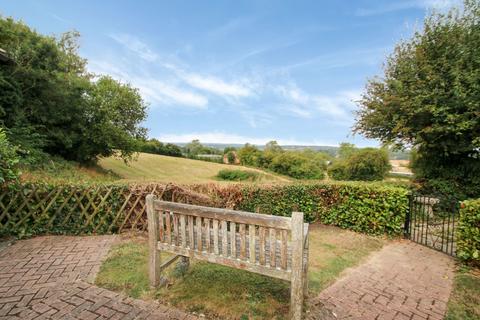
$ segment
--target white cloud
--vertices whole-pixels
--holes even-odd
[[[286,139],[270,137],[265,137],[261,138],[257,137],[252,137],[222,132],[205,132],[199,133],[173,134],[164,134],[157,137],[160,141],[180,143],[186,143],[198,138],[203,143],[223,143],[242,144],[249,143],[257,145],[263,145],[270,141],[275,140],[281,145],[302,145],[306,146],[317,145],[335,145],[324,142],[315,140],[309,141],[301,141],[289,138]]]
[[[155,61],[160,57],[148,47],[149,46],[136,37],[126,34],[114,34],[109,36],[110,37],[131,51],[135,53],[140,57],[145,60],[151,62]]]
[[[462,6],[462,0],[403,0],[401,1],[397,1],[387,2],[383,5],[375,7],[369,8],[361,8],[357,10],[355,14],[358,16],[367,16],[378,15],[398,11],[410,9],[431,9],[443,11],[447,10],[454,6]]]
[[[348,122],[352,120],[352,111],[355,107],[355,102],[360,96],[360,91],[343,91],[330,95],[309,94],[303,91],[294,84],[290,84],[289,86],[280,86],[274,89],[278,92],[287,100],[287,104],[282,108],[292,113],[293,115],[305,118],[311,118],[315,116],[328,116],[333,120],[339,122]]]
[[[244,97],[249,96],[251,93],[249,89],[241,85],[237,84],[231,84],[217,78],[208,76],[204,76],[197,74],[192,73],[183,75],[182,77],[190,86],[213,93],[221,96]]]
[[[138,70],[131,72],[118,66],[123,64],[113,64],[109,62],[101,61],[89,61],[89,70],[98,74],[107,74],[121,81],[131,83],[134,87],[138,88],[143,98],[148,102],[161,105],[179,105],[197,108],[206,108],[208,103],[208,98],[184,88],[170,84],[167,84],[164,80],[145,74]]]

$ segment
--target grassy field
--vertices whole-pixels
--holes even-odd
[[[202,262],[194,262],[185,276],[179,276],[174,268],[169,269],[169,286],[155,291],[149,290],[148,279],[148,251],[144,239],[135,238],[126,240],[121,244],[113,248],[103,265],[96,279],[96,284],[111,290],[123,292],[135,298],[156,299],[191,312],[202,313],[210,317],[225,319],[284,319],[288,313],[289,303],[289,283],[244,271]],[[329,226],[311,225],[310,244],[309,285],[313,295],[330,284],[347,268],[357,265],[370,253],[381,248],[385,240]]]
[[[256,169],[209,162],[204,161],[181,158],[150,154],[140,153],[137,159],[132,161],[127,165],[121,160],[113,157],[102,159],[98,164],[103,168],[111,171],[117,174],[125,180],[136,181],[176,182],[174,183],[186,184],[212,182],[219,182],[219,180],[215,177],[220,170],[225,169],[239,169],[258,172],[260,173],[258,182],[272,182],[289,181],[285,178],[281,177]]]

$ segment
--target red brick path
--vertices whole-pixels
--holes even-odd
[[[307,314],[307,319],[393,319],[397,320],[404,319],[443,319],[452,286],[454,263],[453,259],[444,254],[408,241],[400,241],[388,245],[371,256],[367,262],[347,272],[343,277],[310,301],[310,310]]]
[[[93,280],[111,245],[116,240],[114,236],[68,237],[59,236],[48,236],[19,241],[13,245],[0,251],[0,319],[143,319],[195,319],[195,317],[171,308],[156,303],[137,300],[97,287],[86,282]]]

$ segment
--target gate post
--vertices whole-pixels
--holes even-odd
[[[410,228],[411,218],[413,199],[413,195],[414,194],[410,193],[408,195],[408,207],[406,211],[405,217],[403,235],[404,233],[404,238],[410,239]]]
[[[291,266],[292,270],[291,277],[290,319],[296,320],[300,320],[302,316],[303,299],[304,289],[303,291],[304,281],[304,272],[303,263],[304,255],[303,212],[292,212],[292,219],[291,238],[292,242],[292,261]]]

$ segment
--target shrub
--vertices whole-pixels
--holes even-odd
[[[9,182],[17,180],[19,175],[18,166],[19,159],[16,152],[16,148],[8,141],[6,134],[3,128],[0,128],[0,186],[5,184]]]
[[[475,200],[464,201],[461,206],[457,230],[457,256],[461,259],[465,261],[476,265],[480,265],[480,198]]]
[[[408,205],[408,189],[376,183],[360,183],[341,183],[301,184],[282,186],[244,186],[242,190],[242,198],[237,197],[236,208],[242,210],[282,216],[290,216],[292,212],[296,210],[304,212],[306,221],[310,222],[317,221],[369,234],[379,234],[400,235],[403,230],[404,220]]]
[[[331,176],[336,180],[370,181],[383,180],[391,169],[391,165],[390,165],[387,151],[383,149],[365,148],[352,153],[347,159],[336,163],[330,170]]]
[[[233,181],[244,181],[248,180],[253,181],[257,179],[259,174],[256,172],[251,171],[237,170],[223,169],[218,172],[217,177],[218,178],[222,180]]]
[[[326,168],[326,164],[323,159],[319,159],[313,156],[309,156],[298,152],[283,152],[276,155],[273,159],[269,167],[272,171],[299,179],[324,179],[324,172]]]

